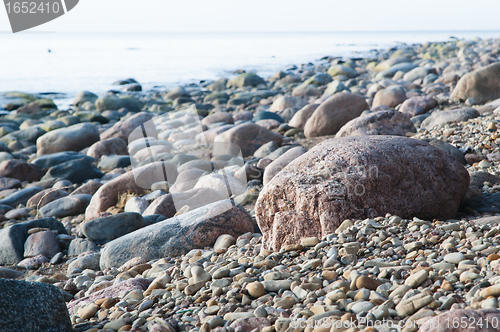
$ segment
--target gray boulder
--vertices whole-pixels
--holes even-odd
[[[245,209],[229,200],[225,200],[210,204],[130,233],[106,244],[102,252],[100,263],[101,269],[112,267],[118,267],[134,257],[142,257],[147,261],[164,257],[171,257],[185,254],[193,249],[212,246],[220,235],[227,234],[237,237],[242,234],[253,231],[252,221]]]
[[[144,222],[143,218],[140,213],[130,212],[123,213],[95,219],[84,222],[81,226],[81,231],[89,240],[98,244],[102,244],[120,237],[136,230],[142,227]]]

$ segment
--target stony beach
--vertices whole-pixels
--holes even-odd
[[[122,79],[105,96],[83,91],[75,96],[71,109],[58,109],[50,96],[9,91],[0,126],[0,331],[50,331],[253,332],[500,331],[500,39],[450,41],[401,46],[375,52],[368,58],[342,58],[327,56],[317,62],[288,67],[268,78],[241,71],[228,78],[181,86],[168,91],[145,91],[135,79]]]

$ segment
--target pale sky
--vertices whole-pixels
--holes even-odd
[[[500,30],[498,15],[500,11],[500,0],[421,0],[417,1],[399,0],[309,0],[305,1],[293,0],[254,0],[248,1],[232,0],[80,0],[79,4],[70,12],[60,18],[28,31],[83,32],[137,32],[150,31],[165,32],[232,31],[236,32],[271,31],[383,31],[460,30]],[[11,31],[5,9],[0,8],[0,31]]]

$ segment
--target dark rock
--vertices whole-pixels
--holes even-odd
[[[131,165],[131,160],[130,156],[126,155],[118,155],[114,156],[109,156],[104,158],[99,162],[98,167],[98,168],[106,170],[111,170],[119,168],[124,168]]]
[[[456,147],[450,144],[437,139],[423,139],[423,141],[424,141],[435,147],[447,152],[452,155],[452,157],[462,165],[466,165],[466,160],[465,160],[463,152],[462,152]]]
[[[136,230],[142,227],[144,223],[143,217],[139,213],[129,212],[122,213],[95,219],[84,222],[80,227],[82,232],[89,240],[98,244],[102,244],[120,237]]]
[[[72,160],[78,159],[85,158],[91,161],[95,161],[94,159],[78,152],[69,151],[67,152],[62,152],[50,154],[45,155],[37,157],[32,163],[38,166],[42,169],[46,169]]]
[[[473,209],[479,213],[486,213],[491,214],[500,213],[500,193],[499,192],[495,193],[487,193],[483,194],[473,197],[464,204],[464,207]]]
[[[65,301],[60,291],[55,286],[47,284],[35,282],[31,283],[30,282],[0,279],[0,292],[2,295],[0,298],[0,328],[4,331],[56,332],[72,332],[73,330]]]
[[[0,179],[0,190],[10,189],[19,188],[21,187],[21,181],[17,179],[11,178],[3,177],[1,178]]]
[[[9,178],[13,178],[23,182],[25,181],[32,182],[40,180],[42,173],[40,168],[36,165],[20,160],[14,159],[10,159],[12,160],[7,160],[0,163],[0,176]]]
[[[59,165],[51,167],[47,172],[42,179],[46,180],[54,178],[59,179],[65,179],[70,181],[73,183],[82,183],[86,181],[86,180],[100,178],[104,175],[99,169],[94,166],[90,160],[86,158],[82,158],[68,161]]]
[[[270,120],[268,119],[279,121],[277,122],[282,123],[284,122],[283,118],[279,115],[275,113],[267,111],[260,111],[253,117],[253,121],[256,122],[262,120]]]
[[[62,218],[68,216],[75,216],[84,213],[92,198],[92,195],[81,194],[77,194],[61,198],[53,201],[40,208],[39,215],[43,217],[51,217]]]
[[[0,200],[0,205],[7,205],[12,207],[16,207],[20,204],[26,204],[29,199],[34,195],[39,192],[43,190],[43,188],[39,186],[34,186],[32,187],[28,187],[15,192]]]
[[[102,140],[113,138],[120,138],[126,142],[130,143],[129,137],[135,129],[144,124],[152,119],[151,115],[147,113],[142,112],[134,115],[124,120],[120,121],[115,124],[110,128],[103,132],[100,136]],[[148,137],[157,136],[156,130],[154,127],[147,125],[146,132]],[[135,139],[142,138],[140,137],[136,137]]]
[[[48,228],[52,230],[58,231],[59,234],[67,234],[66,230],[60,222],[52,218],[45,218],[17,224],[11,226],[0,230],[0,265],[10,265],[19,263],[24,258],[24,244],[28,236],[28,230],[34,228]]]

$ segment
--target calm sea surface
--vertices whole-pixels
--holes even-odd
[[[181,84],[231,76],[233,71],[240,69],[256,72],[264,78],[289,65],[315,61],[326,55],[339,56],[361,56],[374,49],[384,49],[403,43],[408,44],[449,40],[451,36],[462,38],[500,38],[500,31],[444,31],[440,32],[370,32],[278,33],[40,33],[0,34],[0,92],[19,91],[36,93],[47,92],[61,92],[71,96],[82,90],[87,90],[100,94],[111,88],[111,82],[133,76],[146,90],[158,85],[168,88]]]

